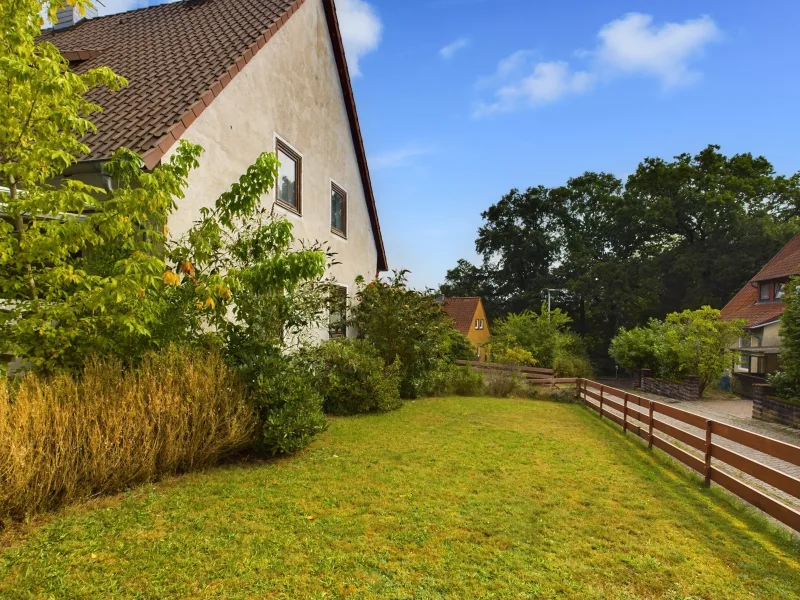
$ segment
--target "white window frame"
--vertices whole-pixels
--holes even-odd
[[[344,332],[341,338],[331,337],[330,332],[331,327],[330,320],[331,315],[329,310],[328,319],[328,327],[327,329],[328,339],[340,339],[348,337],[348,331],[346,323],[347,319],[347,303],[350,298],[349,289],[350,291],[350,286],[346,284],[340,283],[337,281],[333,283],[333,286],[345,289],[345,312],[342,316],[345,322]]]

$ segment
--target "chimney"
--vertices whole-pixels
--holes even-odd
[[[90,19],[98,16],[97,8],[95,6],[87,7],[83,16],[82,16],[77,8],[72,6],[67,6],[57,11],[57,21],[53,28],[56,31],[64,29],[72,26],[84,19]]]

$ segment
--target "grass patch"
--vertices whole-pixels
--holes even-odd
[[[800,587],[800,546],[742,507],[698,486],[697,481],[612,428],[583,407],[552,402],[474,398],[447,398],[412,402],[396,413],[332,420],[331,427],[311,448],[292,459],[212,470],[141,488],[99,507],[71,509],[35,529],[0,554],[0,597],[19,598],[454,598],[655,598],[678,599],[797,598]]]

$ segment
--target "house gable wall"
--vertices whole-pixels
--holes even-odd
[[[188,128],[181,138],[200,145],[205,149],[200,168],[190,174],[188,192],[168,224],[173,235],[182,235],[199,216],[201,208],[210,206],[256,159],[260,153],[274,151],[276,135],[302,155],[302,217],[277,206],[276,212],[287,217],[293,224],[296,239],[327,241],[342,264],[335,266],[332,275],[353,294],[356,276],[373,277],[377,269],[378,255],[350,126],[322,0],[307,0]],[[347,240],[330,232],[331,181],[347,191]],[[274,204],[274,193],[263,198],[266,206]]]

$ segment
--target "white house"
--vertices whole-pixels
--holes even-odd
[[[108,16],[81,19],[73,10],[59,15],[59,26],[42,34],[42,39],[54,43],[78,72],[104,64],[128,79],[130,85],[116,93],[95,89],[89,97],[105,109],[93,118],[99,132],[85,138],[92,151],[65,174],[96,183],[101,180],[101,167],[115,149],[124,146],[139,153],[149,169],[169,158],[181,138],[199,144],[205,149],[200,168],[191,174],[187,194],[168,224],[172,235],[180,235],[198,218],[201,207],[209,206],[265,151],[276,151],[282,164],[277,189],[264,203],[271,203],[294,224],[296,238],[329,242],[340,263],[332,274],[351,294],[358,275],[369,278],[388,267],[351,85],[333,0],[186,0]]]

